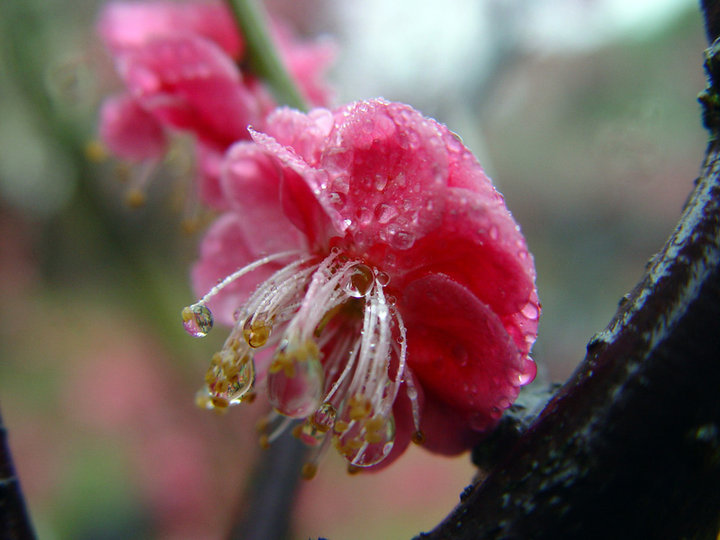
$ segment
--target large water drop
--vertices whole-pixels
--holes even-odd
[[[195,304],[184,308],[181,313],[184,328],[188,334],[194,337],[205,337],[213,327],[213,317],[211,311],[203,304]]]

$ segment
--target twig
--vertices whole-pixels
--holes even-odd
[[[302,443],[286,431],[265,451],[247,491],[244,495],[238,513],[238,519],[231,532],[230,538],[240,540],[285,540],[289,537],[291,509],[301,476],[300,472],[307,449]]]
[[[254,0],[227,0],[243,36],[246,46],[246,62],[252,72],[269,85],[279,103],[304,111],[308,111],[308,106],[280,58],[269,32],[266,16]]]

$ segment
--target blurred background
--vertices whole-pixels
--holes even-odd
[[[263,411],[259,404],[221,416],[196,409],[193,400],[211,354],[223,339],[222,330],[199,342],[182,332],[179,310],[194,300],[187,277],[201,235],[182,231],[188,162],[178,151],[153,176],[145,207],[133,210],[124,205],[124,179],[137,173],[118,161],[88,159],[87,144],[95,138],[95,118],[100,100],[117,88],[111,64],[93,32],[100,0],[4,0],[0,10],[0,406],[34,523],[41,539],[223,538],[243,501],[243,487],[259,454],[253,425]],[[706,141],[696,97],[703,88],[702,52],[706,45],[698,7],[693,0],[458,0],[434,1],[267,0],[268,9],[291,22],[302,34],[328,36],[338,44],[338,59],[330,76],[337,89],[337,102],[379,96],[405,102],[449,125],[479,157],[525,232],[537,265],[539,293],[544,310],[534,355],[546,380],[564,381],[584,355],[586,341],[609,322],[621,297],[640,279],[646,262],[670,234],[698,172]],[[382,474],[347,476],[344,464],[331,452],[315,479],[302,485],[293,519],[295,538],[324,537],[336,539],[406,538],[435,526],[453,507],[474,473],[468,457],[444,458],[414,448]]]

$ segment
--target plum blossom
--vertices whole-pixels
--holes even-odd
[[[194,134],[199,172],[199,191],[205,202],[222,208],[222,201],[218,196],[216,169],[224,151],[237,140],[249,140],[247,125],[263,128],[265,116],[277,106],[268,90],[255,76],[241,68],[245,50],[244,42],[227,7],[222,2],[208,1],[175,2],[159,0],[148,2],[111,2],[102,10],[98,23],[99,34],[114,60],[116,69],[126,88],[121,94],[108,98],[102,106],[99,135],[111,152],[121,158],[136,161],[163,157],[168,135],[179,131]],[[278,23],[273,23],[272,30],[280,55],[305,96],[314,105],[325,105],[331,94],[321,77],[334,55],[329,43],[302,43],[293,38],[289,31]]]
[[[222,349],[213,356],[198,403],[219,410],[253,399],[256,389],[263,387],[273,408],[261,441],[267,443],[294,422],[294,434],[317,449],[306,466],[306,477],[314,474],[320,453],[332,443],[353,469],[386,465],[402,453],[412,439],[434,452],[453,454],[468,449],[494,427],[524,385],[533,380],[537,369],[529,354],[536,337],[540,307],[536,291],[534,263],[519,228],[492,183],[469,150],[446,127],[403,104],[377,99],[353,103],[331,111],[320,107],[306,114],[282,107],[269,116],[263,131],[251,130],[252,141],[238,142],[227,152],[219,188],[229,210],[217,219],[205,236],[193,275],[195,289],[206,296],[182,311],[186,329],[195,336],[207,334],[214,318],[233,327]]]

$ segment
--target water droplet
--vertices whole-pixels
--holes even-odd
[[[321,430],[328,431],[334,427],[337,412],[334,406],[328,402],[324,402],[315,412],[311,418],[313,423]]]
[[[375,214],[377,221],[381,224],[386,224],[398,216],[399,212],[395,207],[384,203],[378,205],[375,209]]]
[[[372,222],[373,218],[373,212],[368,209],[363,207],[357,213],[359,221],[361,225],[367,225]]]
[[[518,372],[516,376],[516,381],[518,385],[523,386],[529,383],[532,379],[533,378],[533,374],[528,372]]]
[[[412,233],[405,231],[400,230],[396,232],[391,236],[390,241],[391,246],[397,249],[403,250],[408,249],[413,245],[415,241],[415,237]]]
[[[254,348],[258,348],[264,346],[268,340],[273,326],[268,322],[264,316],[256,316],[254,317],[249,317],[245,322],[243,326],[243,336],[249,345]]]
[[[255,368],[253,359],[249,359],[241,365],[236,376],[230,380],[226,397],[231,405],[239,404],[253,387],[255,376]]]
[[[529,302],[522,308],[521,313],[529,320],[537,320],[539,316],[539,310],[537,304],[536,306],[533,302]]]
[[[494,225],[492,225],[489,230],[489,235],[492,240],[497,240],[499,235],[498,230],[498,228]]]
[[[322,365],[319,359],[320,355],[316,344],[312,341],[307,341],[302,344],[283,347],[276,352],[267,377],[267,393],[269,401],[280,414],[295,418],[303,418],[309,416],[319,405],[322,397],[324,376]]]
[[[382,286],[387,286],[390,281],[390,275],[385,272],[376,269],[375,272],[375,277],[378,283]]]
[[[213,319],[211,311],[203,304],[195,304],[184,308],[181,313],[184,328],[188,334],[194,337],[205,337],[213,327]]]
[[[345,176],[339,176],[332,180],[332,190],[341,194],[347,194],[349,191],[349,178]]]
[[[387,176],[379,174],[377,174],[375,180],[375,187],[378,191],[382,192],[385,188],[387,186],[388,180]]]
[[[336,430],[333,436],[333,441],[337,450],[347,461],[351,465],[357,467],[367,467],[378,464],[388,456],[394,444],[395,432],[395,423],[392,414],[388,412],[387,416],[378,415],[362,420],[348,421],[348,428],[339,434]]]
[[[346,196],[339,192],[331,192],[328,196],[330,202],[335,208],[339,210],[345,207],[346,201]]]
[[[352,297],[359,298],[366,296],[371,290],[375,280],[374,274],[371,268],[364,264],[357,264],[351,269],[351,273],[344,288],[345,292]]]

